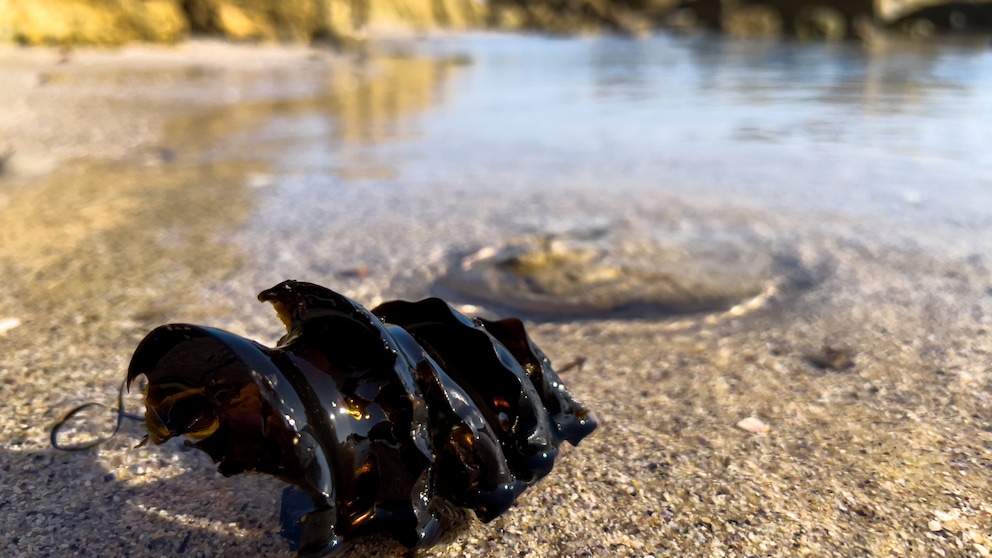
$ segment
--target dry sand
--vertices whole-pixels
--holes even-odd
[[[450,251],[468,245],[507,241],[551,211],[558,216],[611,215],[650,224],[678,217],[703,224],[714,220],[790,246],[808,266],[824,271],[809,291],[771,298],[742,315],[529,323],[533,337],[556,363],[585,356],[586,365],[563,376],[576,397],[596,410],[602,427],[577,448],[569,448],[549,478],[524,495],[516,508],[487,525],[476,524],[456,541],[422,552],[422,556],[987,556],[992,549],[992,335],[992,262],[965,243],[937,252],[863,237],[841,217],[717,211],[705,203],[643,196],[636,207],[602,192],[583,192],[564,200],[536,196],[519,205],[494,192],[471,191],[471,204],[456,205],[458,185],[388,192],[344,187],[333,190],[337,201],[314,200],[313,207],[329,216],[320,234],[295,229],[287,220],[307,218],[307,210],[275,196],[259,204],[276,173],[265,155],[213,147],[266,120],[275,104],[305,103],[337,76],[358,71],[345,59],[307,50],[195,44],[176,50],[77,51],[62,65],[58,51],[0,51],[0,70],[13,86],[0,87],[0,139],[16,151],[0,186],[0,479],[0,550],[7,556],[288,556],[288,544],[277,534],[281,482],[261,476],[221,477],[206,456],[176,443],[135,449],[142,425],[128,420],[119,435],[97,449],[69,454],[49,447],[49,428],[66,410],[88,401],[111,402],[135,344],[154,326],[173,320],[215,325],[271,344],[281,327],[271,310],[254,303],[254,293],[288,277],[322,282],[370,306],[384,299],[422,294]],[[380,540],[357,545],[355,555],[395,556],[402,551]],[[95,431],[111,418],[95,412],[84,424]],[[128,409],[140,410],[140,394],[130,394]]]

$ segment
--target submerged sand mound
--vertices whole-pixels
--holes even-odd
[[[814,274],[789,250],[736,231],[684,231],[660,229],[649,231],[628,224],[589,228],[529,236],[512,241],[503,246],[489,246],[456,258],[447,273],[439,279],[436,286],[472,300],[537,315],[675,315],[727,310],[739,305],[747,305],[755,298],[812,285]]]

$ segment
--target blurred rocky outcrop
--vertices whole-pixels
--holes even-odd
[[[746,0],[698,0],[690,3],[701,25],[721,30],[734,36],[776,36],[784,34],[794,35],[800,38],[836,40],[855,34],[859,25],[872,24],[876,21],[875,0],[821,0],[817,1],[775,0],[750,1]]]
[[[934,0],[816,0],[808,1],[786,0],[697,0],[684,3],[685,8],[693,12],[697,23],[735,35],[745,36],[790,34],[804,39],[839,39],[851,36],[859,36],[876,29],[889,29],[907,31],[917,36],[953,31],[992,31],[992,1],[980,0],[953,2]]]
[[[504,29],[532,29],[565,34],[606,29],[636,34],[650,30],[683,5],[682,0],[489,0],[489,22],[494,27]]]
[[[992,30],[992,2],[898,2],[894,0],[889,3],[894,12],[886,19],[891,22],[890,27],[903,31],[914,37],[926,37],[940,33],[979,32]],[[906,3],[914,4],[915,9],[910,10],[900,9]]]
[[[320,39],[344,44],[360,40],[370,31],[493,28],[507,30],[527,29],[566,34],[608,30],[637,35],[662,27],[682,29],[709,28],[739,36],[790,36],[813,40],[837,40],[889,28],[920,38],[946,32],[992,31],[992,0],[969,0],[953,2],[933,0],[0,0],[0,42],[31,44],[121,44],[131,42],[177,42],[192,34],[208,34],[233,40],[307,42]]]
[[[0,0],[0,42],[16,42],[24,44],[92,44],[103,45],[133,42],[176,42],[186,35],[188,26],[178,0]]]
[[[231,40],[307,42],[316,39],[347,42],[359,39],[370,29],[426,30],[440,28],[464,29],[485,27],[485,6],[478,0],[0,0],[0,42],[14,42],[24,44],[84,44],[113,45],[134,42],[176,42],[192,34],[217,35]]]
[[[237,40],[276,40],[297,42],[318,39],[327,39],[346,42],[360,37],[369,30],[427,30],[440,28],[461,29],[484,27],[485,17],[484,6],[476,0],[183,0],[182,5],[189,17],[191,29],[195,32],[214,34]]]
[[[864,34],[886,28],[907,31],[914,35],[923,36],[942,32],[992,30],[992,0],[949,2],[937,0],[489,0],[489,22],[495,27],[507,29],[531,29],[561,33],[571,33],[607,29],[636,34],[659,27],[671,27],[688,30],[700,27],[714,29],[736,36],[769,37],[788,35],[811,40],[836,40]]]

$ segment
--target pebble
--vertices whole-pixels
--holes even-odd
[[[21,321],[16,318],[10,317],[8,318],[0,318],[0,335],[21,325]]]
[[[753,433],[765,433],[770,431],[770,426],[758,418],[752,416],[741,420],[735,425],[741,429]]]
[[[943,524],[938,520],[930,520],[928,523],[928,529],[933,532],[938,532],[943,530]]]

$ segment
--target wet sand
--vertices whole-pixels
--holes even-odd
[[[664,194],[633,184],[614,190],[571,188],[550,173],[544,192],[519,183],[475,188],[439,169],[436,181],[384,189],[362,180],[391,175],[390,161],[372,157],[336,160],[336,180],[315,200],[270,152],[303,148],[266,123],[320,107],[338,132],[327,157],[336,157],[336,145],[376,141],[378,128],[439,102],[438,77],[458,70],[456,65],[425,64],[420,73],[305,50],[194,44],[181,50],[77,51],[62,65],[58,51],[0,51],[0,67],[19,84],[1,91],[0,138],[15,149],[14,163],[0,180],[0,456],[0,546],[6,555],[289,556],[277,524],[282,483],[259,475],[222,478],[206,456],[177,443],[135,449],[143,427],[129,420],[115,438],[97,449],[66,454],[49,447],[48,429],[68,409],[91,400],[111,403],[135,345],[147,331],[164,322],[183,321],[216,326],[272,344],[282,332],[272,310],[255,302],[254,294],[288,277],[322,283],[365,304],[428,294],[452,254],[590,221],[733,231],[789,249],[817,278],[808,288],[772,296],[743,312],[631,318],[528,321],[532,336],[556,364],[586,357],[585,367],[562,375],[575,397],[595,409],[602,427],[577,448],[568,448],[552,474],[491,524],[475,526],[455,541],[420,553],[424,556],[933,556],[986,556],[992,549],[992,369],[992,279],[983,229],[918,231],[905,222],[864,221],[839,213],[784,213]],[[403,551],[381,540],[356,544],[354,556],[395,556]],[[94,412],[82,430],[109,427],[110,416]],[[128,410],[141,409],[140,394],[127,395]]]

